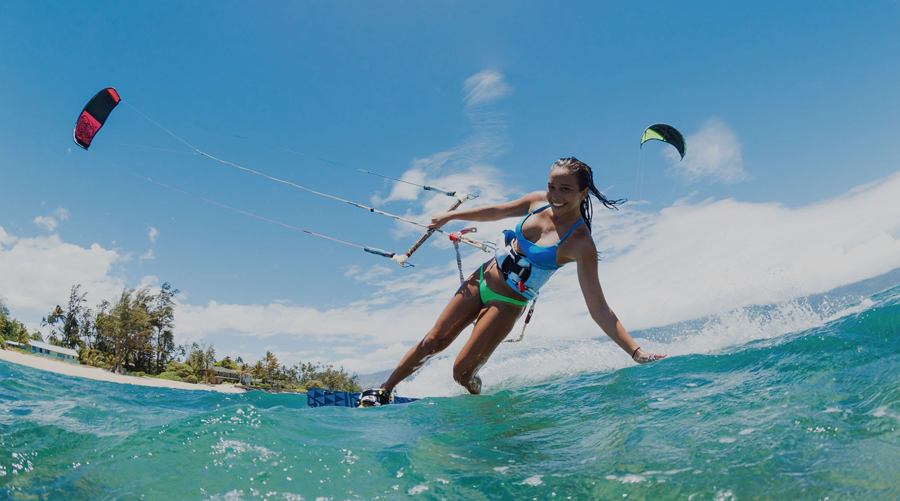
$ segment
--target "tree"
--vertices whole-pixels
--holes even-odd
[[[107,346],[112,355],[110,369],[115,372],[127,365],[129,357],[140,351],[146,351],[153,332],[151,321],[150,306],[152,298],[147,287],[138,290],[132,289],[125,289],[114,305],[105,300],[101,305],[96,320],[98,335]]]
[[[63,342],[57,334],[59,330],[57,326],[59,324],[63,324],[65,315],[60,306],[58,304],[52,312],[46,317],[42,318],[41,325],[50,327],[49,342],[54,345],[64,346]]]
[[[196,376],[207,384],[213,372],[215,364],[215,350],[212,345],[202,344],[197,344],[196,342],[191,345],[191,351],[187,358],[186,363],[192,367]]]
[[[174,298],[180,291],[174,288],[167,282],[162,285],[159,293],[154,297],[154,307],[151,317],[151,324],[154,330],[154,338],[153,347],[155,359],[154,373],[160,373],[168,362],[172,360],[176,351],[176,346],[174,342],[174,313],[175,305]]]
[[[271,382],[275,380],[279,366],[278,361],[275,355],[270,352],[272,351],[267,351],[265,356],[262,361],[265,369],[264,370],[265,377],[264,378],[267,382]]]
[[[263,365],[261,361],[257,361],[254,365],[250,370],[253,375],[258,379],[263,380],[266,375],[265,367]]]
[[[243,363],[243,362],[240,356],[237,360],[241,360],[237,365],[238,377],[239,383],[243,385],[244,376],[251,374],[251,368],[247,364]]]
[[[10,313],[5,303],[5,298],[0,297],[0,337],[6,340],[6,328],[7,318]]]
[[[315,387],[314,384],[321,384],[325,388],[338,391],[359,391],[360,388],[356,380],[356,376],[351,376],[342,369],[344,368],[336,369],[331,365],[319,365],[311,363],[304,363],[302,362],[294,367],[299,376],[298,380],[300,385],[306,388]]]
[[[228,355],[221,360],[215,363],[215,366],[221,367],[233,370],[238,370],[238,365],[235,360],[234,362]]]
[[[98,367],[109,367],[108,363],[110,358],[106,353],[98,349],[84,347],[78,351],[79,362],[83,364]]]
[[[16,319],[12,318],[3,298],[0,298],[0,345],[5,345],[2,340],[15,341],[25,346],[29,345],[29,340],[41,340],[39,333],[29,335],[27,329],[22,322]]]
[[[92,329],[92,311],[85,306],[87,293],[80,293],[81,284],[72,287],[67,308],[64,312],[58,304],[48,316],[42,319],[42,325],[51,326],[50,343],[77,350],[80,346],[90,346],[90,333]],[[83,341],[82,337],[87,338],[88,342]]]

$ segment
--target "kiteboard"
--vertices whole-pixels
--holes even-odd
[[[317,389],[313,388],[308,390],[307,395],[309,407],[335,406],[344,407],[359,407],[361,393],[357,392],[347,392]],[[391,404],[403,404],[419,400],[416,398],[410,398],[394,396],[392,400]]]

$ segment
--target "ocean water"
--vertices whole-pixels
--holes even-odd
[[[670,359],[637,367],[604,340],[563,343],[534,336],[517,345],[504,345],[483,371],[487,394],[466,396],[449,382],[450,358],[436,359],[414,379],[400,387],[404,395],[430,397],[411,404],[372,409],[307,408],[305,396],[252,393],[236,395],[148,388],[76,379],[0,362],[0,498],[17,500],[180,499],[245,500],[446,499],[609,500],[900,499],[900,287],[869,295],[845,294],[837,299],[821,296],[745,310],[636,334],[643,346],[668,351]]]

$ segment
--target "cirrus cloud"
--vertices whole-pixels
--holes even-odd
[[[669,169],[683,179],[690,183],[701,181],[707,181],[712,183],[731,184],[753,179],[744,169],[742,154],[742,144],[729,125],[718,119],[709,119],[696,133],[688,135],[685,139],[687,147],[685,158],[681,159],[677,152],[670,148],[665,148],[664,153],[674,164]]]
[[[463,100],[467,106],[476,106],[490,103],[507,96],[513,92],[512,86],[507,83],[503,74],[495,70],[485,70],[471,76],[465,80],[463,90],[466,94]]]

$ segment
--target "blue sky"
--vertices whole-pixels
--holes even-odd
[[[493,203],[543,188],[549,166],[556,158],[573,155],[593,166],[598,186],[612,197],[635,198],[640,132],[654,121],[675,124],[688,138],[688,156],[679,164],[660,142],[644,145],[642,203],[613,215],[594,232],[599,246],[610,253],[611,298],[627,326],[647,327],[745,305],[816,292],[896,268],[897,220],[839,204],[865,183],[887,202],[870,210],[891,212],[898,165],[892,133],[900,108],[900,37],[896,37],[897,1],[860,4],[691,2],[441,3],[292,2],[192,4],[165,1],[142,5],[94,2],[91,6],[24,2],[5,5],[0,27],[0,261],[0,292],[16,315],[35,327],[53,305],[66,301],[70,285],[82,282],[92,302],[111,298],[120,287],[169,282],[181,291],[180,339],[213,341],[220,353],[256,355],[270,348],[287,360],[339,361],[364,371],[389,367],[408,344],[425,332],[454,288],[454,256],[446,241],[424,247],[415,257],[416,270],[400,270],[387,260],[222,209],[143,181],[110,166],[107,161],[164,183],[261,216],[364,245],[402,252],[420,230],[190,155],[165,151],[186,148],[126,106],[118,107],[88,153],[71,143],[72,126],[86,101],[101,88],[114,85],[126,101],[196,146],[214,155],[325,192],[423,220],[451,200],[394,190],[394,184],[285,152],[281,147],[393,176],[416,175],[438,186],[479,192],[478,203]],[[653,298],[668,298],[684,284],[665,271],[687,266],[664,247],[709,248],[711,257],[690,270],[722,304],[672,303],[665,313],[644,311]],[[881,250],[837,271],[803,270],[811,255],[829,256],[829,245],[838,245],[845,258],[880,235],[893,239]],[[711,274],[721,263],[723,272],[740,265],[763,277],[785,269],[793,283],[739,283]],[[782,238],[739,263],[713,230],[739,229],[733,249],[746,249],[761,238]],[[548,335],[586,337],[601,334],[573,309],[581,324],[559,326],[546,317]],[[583,309],[576,290],[562,277],[558,302]],[[626,264],[662,271],[644,281],[631,279]],[[843,235],[820,242],[809,228]],[[469,270],[486,256],[466,251]],[[508,226],[508,222],[481,226],[482,234]],[[816,241],[807,254],[786,251]],[[823,256],[825,269],[842,268]],[[341,323],[357,313],[361,324]]]

